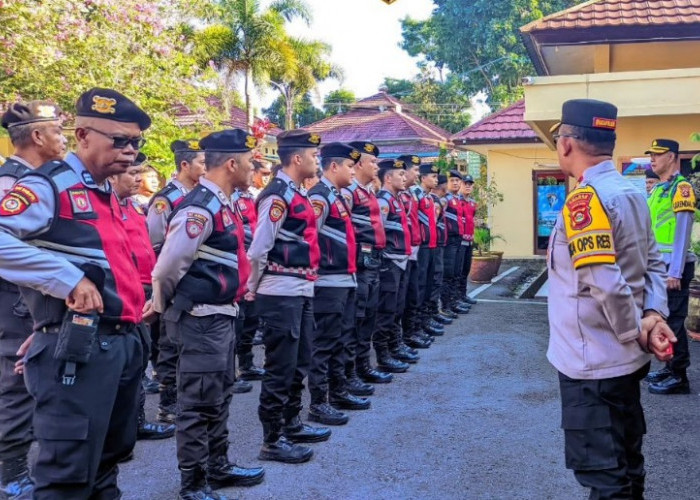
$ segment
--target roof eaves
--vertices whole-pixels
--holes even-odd
[[[485,138],[481,139],[460,139],[454,141],[454,145],[473,145],[496,144],[527,144],[540,143],[544,142],[538,137],[534,137],[506,138],[492,139],[494,138],[489,139]]]
[[[521,33],[528,33],[532,31],[536,31],[537,27],[551,20],[556,18],[563,17],[573,12],[586,8],[591,5],[599,2],[603,0],[590,0],[583,3],[569,8],[561,11],[559,11],[539,19],[531,22],[520,28]]]

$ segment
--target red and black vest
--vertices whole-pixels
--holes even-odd
[[[243,223],[243,227],[245,239],[245,247],[246,251],[250,248],[255,230],[257,219],[256,205],[254,197],[250,193],[237,190],[235,190],[232,199],[235,204],[235,208]]]
[[[125,200],[125,204],[122,205],[124,225],[130,242],[132,251],[136,261],[136,265],[143,285],[151,285],[152,281],[151,275],[156,262],[156,255],[150,243],[144,212],[140,205],[139,205],[129,198]]]
[[[404,204],[400,201],[390,192],[386,190],[379,190],[377,197],[384,200],[388,203],[388,211],[384,225],[386,236],[386,247],[384,253],[388,258],[403,258],[407,255],[411,255],[411,234],[409,226],[409,222]]]
[[[434,199],[419,186],[415,185],[410,188],[411,193],[418,207],[418,218],[421,237],[421,246],[427,247],[432,249],[437,247],[437,230],[436,211]]]
[[[316,281],[318,277],[317,273],[320,261],[320,253],[314,211],[309,199],[298,191],[293,185],[275,176],[268,184],[259,195],[256,201],[258,209],[261,202],[270,196],[275,195],[282,199],[286,209],[286,217],[275,240],[274,245],[267,256],[268,262],[264,273],[278,275],[285,275],[305,279],[311,281]]]
[[[466,199],[460,196],[460,200],[462,204],[463,215],[464,221],[464,239],[468,241],[473,241],[475,225],[475,213],[477,208],[477,204],[472,198]]]
[[[81,268],[92,281],[99,281],[91,276],[104,273],[104,284],[101,292],[104,308],[101,318],[108,321],[136,323],[141,321],[145,297],[136,263],[136,259],[123,222],[122,210],[114,193],[101,191],[92,181],[88,172],[84,170],[80,176],[64,161],[52,161],[24,175],[29,176],[36,175],[47,179],[53,187],[56,201],[54,217],[49,228],[28,243],[66,259],[77,267]],[[61,322],[66,308],[63,300],[45,295],[34,289],[22,288],[22,293],[34,319],[36,329]]]
[[[444,247],[447,245],[448,237],[448,233],[445,215],[445,210],[446,202],[444,205],[442,199],[435,194],[431,193],[435,205],[436,215],[437,239],[437,243],[439,247]]]
[[[461,239],[464,233],[465,227],[463,213],[463,207],[460,198],[451,193],[447,193],[445,198],[446,204],[444,211],[445,221],[447,226],[448,236],[450,240],[455,239]]]
[[[411,193],[410,190],[404,190],[399,195],[404,207],[407,216],[410,232],[411,246],[416,246],[420,245],[422,240],[418,216],[418,206]]]
[[[155,199],[161,197],[165,199],[168,204],[169,211],[172,212],[181,203],[185,196],[181,189],[173,182],[170,182],[150,198],[148,205],[149,210]]]
[[[355,229],[357,245],[371,245],[374,250],[383,250],[386,245],[386,237],[379,207],[375,194],[365,188],[356,181],[347,188],[352,198],[351,218]]]
[[[9,177],[15,180],[15,181],[31,169],[22,163],[10,158],[0,167],[0,177]],[[13,290],[17,293],[18,287],[14,284],[1,278],[0,277],[0,282],[4,288]],[[5,194],[7,193],[0,193],[0,200]]]
[[[357,254],[355,232],[349,210],[344,199],[336,188],[331,189],[323,182],[319,182],[308,192],[309,196],[315,195],[323,197],[326,201],[329,212],[324,224],[319,231],[318,238],[320,253],[320,265],[318,273],[323,275],[332,274],[351,274],[357,272]]]
[[[176,297],[175,302],[179,302],[189,309],[189,304],[231,304],[241,299],[245,294],[247,281],[250,274],[250,265],[245,254],[243,224],[238,215],[227,205],[221,203],[216,194],[204,186],[200,185],[185,196],[170,218],[189,207],[198,207],[207,210],[211,215],[213,222],[213,230],[209,237],[202,243],[190,268],[177,285],[175,293]],[[182,302],[183,297],[188,300]]]

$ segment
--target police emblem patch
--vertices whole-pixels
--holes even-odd
[[[194,212],[188,212],[186,222],[186,231],[188,236],[192,239],[196,238],[203,232],[204,226],[207,221],[207,218],[201,214]]]
[[[104,114],[113,114],[117,111],[113,108],[116,104],[116,99],[103,97],[95,95],[97,96],[93,96],[93,104],[91,107],[91,109],[99,113]]]
[[[286,206],[280,199],[276,199],[272,201],[269,213],[269,217],[272,222],[278,222],[282,217],[286,210]]]
[[[386,205],[382,204],[380,208],[382,213],[385,215],[388,215],[390,210],[388,205]]]
[[[240,198],[237,202],[238,207],[241,212],[243,212],[247,211],[247,204],[241,199]]]
[[[87,190],[83,189],[79,189],[75,190],[68,190],[68,195],[71,203],[72,209],[74,214],[81,214],[93,212],[93,208],[91,204]]]
[[[324,210],[325,207],[323,202],[319,200],[312,200],[312,205],[314,212],[315,217],[318,218],[323,214]]]
[[[154,202],[154,208],[157,214],[162,214],[165,210],[167,206],[167,205],[166,201],[162,199],[159,199]]]
[[[680,212],[687,211],[694,212],[696,207],[696,200],[694,191],[692,187],[688,182],[683,181],[678,184],[673,197],[672,206],[674,212]]]
[[[195,151],[197,151],[201,149],[199,145],[199,142],[194,140],[190,140],[192,141],[188,141],[188,149]]]
[[[419,157],[415,156],[412,156],[411,158],[411,162],[415,165],[420,165],[421,161]]]
[[[372,144],[365,144],[364,149],[367,153],[373,153],[375,150],[375,146]]]
[[[572,191],[567,198],[562,214],[567,236],[569,251],[574,268],[578,269],[584,266],[600,264],[610,264],[616,262],[616,254],[611,223],[602,203],[594,189],[590,186],[585,186]]]
[[[15,185],[5,196],[0,204],[0,216],[11,216],[19,214],[25,211],[32,203],[35,203],[39,200],[35,193],[25,186],[19,185]]]
[[[361,155],[359,151],[354,150],[350,153],[350,157],[354,160],[358,160],[359,159]]]
[[[571,228],[576,231],[579,231],[589,226],[592,221],[590,210],[590,202],[594,194],[590,192],[580,192],[578,193],[573,193],[566,202],[569,213]]]
[[[246,137],[246,141],[245,143],[246,147],[252,149],[256,147],[257,143],[257,141],[255,137],[253,136],[248,136]]]
[[[321,137],[317,134],[314,133],[309,136],[309,142],[316,145],[320,144],[321,140]]]
[[[56,107],[49,105],[38,105],[36,112],[37,116],[43,118],[57,118],[56,113]]]

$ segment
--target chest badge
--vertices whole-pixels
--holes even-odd
[[[93,208],[91,204],[87,190],[83,189],[79,189],[75,190],[69,190],[68,195],[70,199],[72,208],[74,214],[81,214],[93,212]]]

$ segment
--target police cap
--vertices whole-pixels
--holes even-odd
[[[240,129],[228,129],[211,133],[199,141],[199,146],[207,152],[219,152],[242,153],[250,151],[257,146],[257,139],[252,135]]]
[[[472,176],[468,174],[462,177],[463,182],[466,183],[474,184],[474,180]]]
[[[171,143],[170,147],[171,151],[175,153],[182,152],[199,152],[203,151],[199,141],[192,139],[186,140],[176,140]]]
[[[447,183],[448,179],[448,177],[447,176],[443,174],[439,174],[438,177],[438,182],[437,180],[438,185]]]
[[[459,171],[455,169],[454,169],[447,171],[447,178],[457,178],[461,180],[462,180],[463,177]]]
[[[615,133],[617,122],[617,107],[612,104],[606,102],[590,99],[574,99],[564,102],[562,109],[562,116],[561,121],[552,127],[549,131],[554,132],[563,124],[595,130]]]
[[[403,155],[396,158],[405,162],[406,166],[406,168],[409,168],[413,166],[420,166],[421,164],[421,158],[416,155]]]
[[[405,161],[399,158],[394,159],[384,159],[378,162],[379,170],[406,170],[406,165]]]
[[[130,123],[136,123],[142,131],[150,127],[151,123],[151,119],[147,113],[137,106],[134,102],[115,90],[99,88],[93,88],[82,94],[78,99],[76,105],[76,115],[82,117],[87,117],[100,118],[114,121]]]
[[[379,148],[374,144],[370,142],[366,141],[354,141],[349,143],[352,146],[358,150],[362,153],[372,155],[378,158],[379,154]]]
[[[679,143],[676,141],[668,139],[654,139],[649,149],[644,153],[647,154],[655,153],[658,154],[662,154],[670,151],[678,155],[679,149]]]
[[[320,148],[320,156],[323,158],[339,158],[352,159],[355,163],[361,158],[361,153],[353,146],[339,142],[334,142],[327,144]]]
[[[41,101],[38,100],[25,103],[13,103],[2,116],[1,120],[3,128],[8,129],[15,126],[48,121],[55,121],[60,119],[61,110],[56,104],[46,101]]]
[[[321,143],[321,138],[319,134],[313,133],[305,129],[294,129],[296,130],[284,131],[277,136],[277,140],[278,148],[312,148],[319,147]]]
[[[421,175],[435,174],[439,173],[439,169],[438,166],[432,163],[421,163],[419,171]]]

